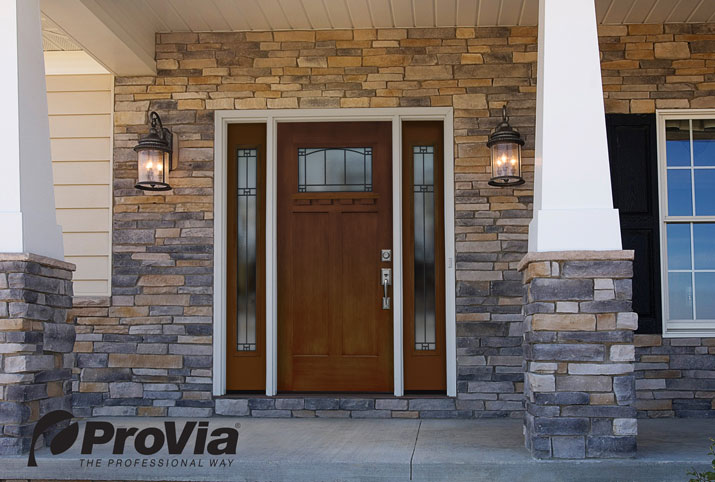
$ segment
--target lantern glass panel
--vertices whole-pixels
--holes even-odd
[[[140,150],[138,153],[138,183],[165,183],[165,174],[168,167],[168,161],[169,153],[154,149]]]
[[[509,143],[497,143],[491,146],[492,178],[505,177],[520,177],[521,153],[521,148],[520,144],[508,142]]]

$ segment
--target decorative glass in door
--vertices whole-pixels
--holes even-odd
[[[413,185],[414,209],[414,300],[415,350],[436,350],[435,328],[436,324],[435,287],[436,280],[435,267],[435,235],[434,162],[434,146],[413,146],[413,165],[414,181]]]
[[[257,149],[237,149],[237,204],[238,238],[237,247],[238,251],[237,290],[237,351],[256,351],[256,269],[258,212],[257,207]]]
[[[372,192],[372,147],[339,147],[337,148],[298,148],[298,192]]]

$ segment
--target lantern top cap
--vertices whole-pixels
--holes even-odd
[[[152,111],[150,115],[151,124],[149,133],[145,136],[141,137],[134,149],[136,151],[153,149],[157,149],[166,152],[170,152],[171,148],[169,138],[170,134],[168,130],[164,128],[160,118],[156,112]]]
[[[515,143],[523,146],[525,142],[521,137],[520,133],[510,126],[508,117],[506,112],[506,108],[505,104],[502,108],[502,121],[497,125],[495,129],[490,135],[487,143],[487,147],[491,147],[493,145],[499,143]]]

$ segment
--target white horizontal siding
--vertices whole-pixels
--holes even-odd
[[[74,292],[76,296],[109,296],[111,275],[111,188],[112,176],[111,171],[113,78],[111,74],[89,75],[50,75],[46,76],[56,210],[57,219],[63,230],[65,259],[78,266],[74,275]]]

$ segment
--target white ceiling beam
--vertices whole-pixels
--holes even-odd
[[[146,29],[135,31],[131,34],[122,26],[132,19],[118,19],[109,14],[94,0],[41,0],[41,11],[54,22],[89,54],[107,69],[117,75],[124,76],[156,75],[154,56],[155,33]]]

